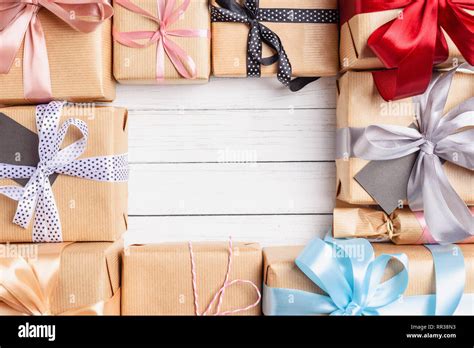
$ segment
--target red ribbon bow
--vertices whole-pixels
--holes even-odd
[[[62,20],[75,30],[86,33],[92,32],[106,20],[113,16],[113,7],[105,0],[0,0],[0,74],[8,74],[24,39],[23,72],[24,95],[26,99],[38,102],[46,102],[52,100],[52,91],[48,57],[45,38],[41,23],[38,17],[38,12],[43,7]]]
[[[442,29],[446,32],[456,45],[468,63],[474,66],[474,17],[465,11],[474,9],[474,0],[340,0],[341,18],[341,25],[357,14],[397,9],[402,9],[401,14],[395,19],[378,28],[369,38],[368,45],[388,70],[373,72],[375,83],[382,97],[386,100],[394,100],[421,94],[425,92],[431,80],[433,65],[441,63],[447,60],[449,56],[449,51],[446,39]]]

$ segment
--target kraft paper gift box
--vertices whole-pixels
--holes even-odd
[[[408,208],[396,209],[393,213],[388,214],[376,206],[361,206],[348,204],[337,200],[336,206],[333,212],[333,236],[336,238],[367,238],[372,242],[382,242],[391,241],[396,244],[430,244],[435,242],[431,235],[428,227],[421,224],[418,216]],[[463,241],[465,243],[474,243],[474,236]],[[471,211],[474,216],[474,207],[471,207]]]
[[[358,72],[348,71],[338,81],[337,112],[336,126],[338,131],[343,128],[367,127],[371,125],[388,125],[409,126],[414,123],[417,110],[412,98],[408,98],[391,102],[385,102],[376,90],[371,73],[367,72]],[[372,205],[377,204],[371,196],[358,182],[354,177],[370,162],[359,158],[342,156],[336,159],[337,199],[349,203],[359,205]],[[451,162],[447,161],[442,165],[451,185],[467,205],[474,205],[474,176],[470,170],[456,165]],[[454,77],[444,111],[444,114],[456,106],[474,96],[474,74],[457,72]],[[384,173],[388,175],[390,170],[395,170],[391,168]],[[385,184],[389,184],[389,180],[385,180]],[[406,200],[402,203],[406,206]]]
[[[400,15],[401,9],[393,9],[389,10],[369,13],[363,13],[355,15],[346,22],[342,24],[340,31],[340,63],[343,70],[360,70],[383,69],[384,65],[367,44],[369,38],[372,33],[385,24],[395,19]],[[449,49],[449,57],[444,63],[436,65],[438,68],[449,67],[455,64],[463,63],[464,59],[456,46],[448,35],[445,35]]]
[[[123,263],[123,282],[122,315],[196,315],[193,287],[192,267],[190,251],[187,243],[167,243],[165,244],[135,245],[127,247],[124,252]],[[198,299],[199,305],[199,314],[203,314],[223,285],[227,271],[229,255],[228,243],[193,243],[192,247],[194,256]],[[254,243],[234,243],[229,281],[240,279],[252,282],[259,290],[261,286],[262,274],[262,254],[260,246]],[[258,299],[255,289],[249,284],[238,283],[226,288],[222,301],[222,307],[219,313],[245,308],[255,303]],[[261,315],[260,302],[253,307],[234,314],[242,315]],[[216,314],[217,300],[206,315]]]
[[[53,195],[58,209],[63,241],[67,242],[80,241],[115,241],[125,232],[127,225],[127,206],[128,186],[126,181],[100,181],[60,174],[54,174],[49,177],[52,187]],[[96,107],[92,104],[88,105],[73,104],[62,108],[59,124],[60,126],[72,118],[84,122],[88,128],[88,138],[85,151],[79,159],[107,156],[122,156],[128,152],[128,141],[127,112],[124,108],[108,107]],[[36,167],[38,163],[38,129],[36,125],[34,105],[16,107],[0,108],[0,163]],[[60,241],[62,239],[34,237],[34,217],[26,229],[12,222],[19,203],[0,193],[0,242]],[[3,187],[25,187],[29,179],[15,179],[4,176],[0,181],[0,192]],[[82,135],[72,127],[67,133],[61,148],[78,140]]]
[[[274,32],[280,39],[292,67],[293,77],[308,77],[333,76],[337,74],[339,69],[338,58],[338,45],[339,39],[337,14],[333,23],[298,23],[298,18],[295,14],[300,9],[337,10],[337,1],[333,0],[259,0],[259,6],[261,10],[271,9],[280,10],[284,9],[288,10],[288,16],[280,22],[269,22],[262,19],[262,24]],[[242,23],[220,22],[212,22],[212,47],[213,75],[223,77],[247,77],[247,47],[249,32],[249,25]],[[276,76],[278,63],[267,66],[261,66],[261,77]],[[271,57],[275,53],[265,44],[263,44],[262,57]],[[219,6],[216,0],[211,0],[211,6]]]
[[[171,35],[167,35],[166,39],[173,45],[178,45],[195,64],[195,78],[187,78],[183,76],[172,62],[169,55],[162,49],[163,62],[159,61],[160,50],[156,42],[144,48],[131,47],[120,42],[115,37],[114,46],[114,76],[119,83],[126,84],[154,84],[158,83],[171,84],[192,84],[208,82],[211,68],[210,52],[211,48],[210,37],[210,16],[207,0],[192,0],[184,12],[172,22],[167,25],[166,30],[170,31]],[[132,32],[143,31],[156,32],[159,28],[161,21],[157,19],[157,23],[120,5],[118,1],[114,1],[114,37],[119,33],[123,35]],[[140,0],[133,0],[133,3],[154,16],[158,18],[158,1]],[[198,37],[194,34],[182,37],[172,35],[173,30],[194,30],[199,32]],[[184,0],[177,0],[173,10],[177,10],[184,2]],[[135,39],[134,41],[140,44],[146,43],[149,39]],[[189,62],[182,60],[189,73],[191,71]],[[160,67],[164,76],[158,78]],[[164,2],[172,4],[173,0],[167,0]],[[166,50],[173,49],[173,47],[166,47]]]
[[[120,315],[120,259],[123,248],[122,241],[112,243],[99,242],[91,243],[52,243],[44,244],[32,243],[10,244],[0,244],[0,315]]]
[[[73,102],[112,101],[115,97],[115,85],[112,75],[112,51],[111,20],[107,19],[92,32],[83,32],[75,30],[56,15],[41,6],[39,10],[37,20],[43,29],[47,56],[42,64],[42,56],[29,54],[24,51],[25,41],[22,36],[15,35],[17,40],[23,40],[17,52],[12,65],[8,72],[0,74],[0,104],[10,105],[25,104],[32,104],[54,100],[66,100]],[[52,96],[39,98],[37,92],[36,97],[28,96],[28,89],[24,84],[24,79],[33,85],[36,76],[25,76],[24,68],[28,69],[28,57],[33,57],[30,70],[31,75],[39,75],[40,84],[47,84],[48,73],[44,69],[44,64],[49,65]],[[21,18],[14,20],[2,31],[2,23],[0,23],[0,42],[7,39],[6,33],[12,27],[17,35],[19,30],[13,27]],[[79,5],[61,5],[69,12],[68,6],[78,6],[70,11],[78,17],[71,17],[81,19],[82,11],[77,7],[84,6],[99,6],[94,4]],[[37,39],[33,43],[33,48],[41,50],[41,41]],[[106,7],[106,15],[110,18],[113,9]],[[0,44],[0,55],[5,54],[6,47]],[[37,5],[26,5],[26,9]],[[103,0],[96,0],[102,5]],[[52,3],[53,8],[58,5]],[[83,16],[87,16],[87,11]],[[0,16],[4,16],[1,11]]]
[[[306,296],[300,297],[299,290],[310,293],[322,295],[326,294],[322,289],[307,277],[295,263],[305,247],[299,246],[285,246],[263,248],[264,264],[264,287],[271,289],[289,289],[285,293],[284,300],[285,304],[281,303],[277,306],[271,302],[275,299],[264,289],[263,310],[265,315],[300,315],[307,314],[316,315],[324,313],[312,312],[315,300],[311,301],[306,305],[301,302]],[[373,243],[372,247],[376,257],[385,254],[406,254],[408,262],[408,285],[403,294],[404,299],[414,296],[437,294],[435,267],[432,253],[425,247],[420,245],[400,246],[388,243]],[[458,306],[456,314],[467,314],[472,315],[474,311],[472,297],[474,293],[474,245],[458,245],[464,258],[464,269],[465,273],[464,294],[471,296]],[[399,274],[403,267],[397,262],[390,260],[384,272],[381,281],[386,281]],[[401,307],[404,301],[399,298],[391,306],[397,315],[406,315],[421,314],[419,307],[416,312],[410,313],[413,308]],[[317,260],[322,264],[315,264],[313,268],[322,268],[327,266],[322,257],[333,258],[343,257],[338,253],[327,253]],[[346,252],[355,257],[364,256],[356,254],[363,250],[346,244]],[[284,308],[290,313],[278,313]],[[451,283],[451,287],[464,285]],[[326,310],[331,307],[327,305],[322,307]],[[341,279],[332,278],[337,283]],[[385,314],[382,308],[381,314]],[[458,256],[455,251],[454,256]]]

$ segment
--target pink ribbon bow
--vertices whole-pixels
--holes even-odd
[[[24,94],[26,99],[40,103],[52,101],[52,89],[46,42],[42,26],[37,13],[43,7],[62,20],[75,30],[86,33],[92,32],[106,20],[113,15],[113,9],[107,0],[0,0],[0,74],[6,74],[10,72],[12,65],[24,39],[23,68],[23,76]]]
[[[139,14],[157,23],[158,27],[156,31],[117,32],[114,27],[113,34],[116,41],[125,46],[133,48],[145,48],[157,43],[156,78],[158,83],[163,82],[165,73],[165,54],[168,56],[171,62],[181,76],[187,79],[195,79],[197,76],[197,69],[196,64],[192,58],[177,44],[170,37],[210,38],[209,30],[201,29],[169,29],[188,8],[191,0],[186,0],[174,10],[176,4],[176,0],[157,0],[157,8],[158,16],[154,15],[134,4],[129,0],[115,0],[116,3],[132,12]],[[143,40],[148,38],[148,42],[141,44],[136,40]]]

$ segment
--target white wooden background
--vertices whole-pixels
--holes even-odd
[[[129,231],[126,236],[127,243],[199,240],[226,240],[230,234],[236,240],[259,242],[264,245],[304,244],[313,237],[323,235],[330,229],[335,191],[335,174],[334,151],[336,87],[334,78],[321,79],[297,93],[288,92],[274,79],[221,79],[213,78],[209,84],[197,86],[118,86],[116,105],[129,108],[129,139],[131,170],[129,209]]]

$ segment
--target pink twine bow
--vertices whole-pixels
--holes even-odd
[[[116,3],[132,12],[139,14],[155,22],[158,26],[157,31],[148,31],[118,32],[114,27],[113,34],[116,41],[125,46],[132,48],[145,48],[157,43],[156,78],[158,83],[163,82],[165,73],[165,52],[171,62],[181,76],[187,79],[195,79],[197,76],[197,69],[196,64],[192,58],[177,44],[170,37],[179,37],[198,38],[196,37],[210,38],[209,30],[201,29],[169,29],[188,8],[191,0],[186,0],[174,10],[176,4],[176,0],[157,0],[157,6],[158,16],[154,15],[134,4],[129,0],[115,0]],[[143,40],[148,39],[146,43],[141,44],[136,40]]]
[[[233,250],[232,239],[229,237],[229,253],[227,270],[224,282],[220,289],[216,293],[204,312],[200,314],[197,287],[197,278],[194,254],[191,241],[189,244],[189,248],[191,260],[192,272],[192,281],[194,296],[195,314],[198,316],[205,316],[210,315],[210,312],[215,305],[216,301],[218,301],[216,310],[213,316],[222,316],[231,315],[249,310],[257,306],[261,300],[261,294],[257,286],[252,281],[239,279],[229,281],[231,271],[233,255]],[[220,311],[226,289],[237,284],[248,284],[254,289],[258,297],[255,303],[245,307],[235,309],[222,312]]]
[[[23,75],[24,95],[26,99],[40,103],[49,102],[52,98],[52,92],[50,72],[45,36],[38,14],[40,9],[44,8],[62,20],[75,30],[86,33],[92,32],[106,20],[113,15],[113,9],[107,0],[0,0],[0,75],[9,73],[24,39],[23,68]]]

